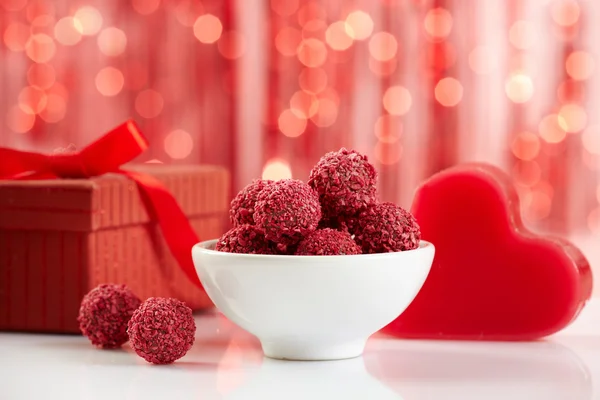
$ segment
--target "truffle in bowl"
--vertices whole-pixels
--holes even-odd
[[[432,265],[435,249],[433,244],[422,240],[417,249],[398,252],[350,255],[306,256],[228,253],[214,250],[216,239],[199,243],[193,247],[192,254],[197,273],[207,293],[218,309],[230,320],[259,339],[265,356],[276,359],[299,360],[329,360],[351,358],[362,355],[368,338],[398,317],[414,299],[425,281]]]

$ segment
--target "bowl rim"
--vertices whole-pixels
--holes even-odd
[[[262,259],[275,261],[276,260],[287,261],[292,260],[321,261],[325,260],[334,261],[342,261],[349,258],[355,259],[359,258],[372,260],[388,258],[396,258],[411,253],[427,251],[435,251],[434,243],[420,239],[419,247],[415,249],[397,252],[348,255],[312,255],[308,256],[302,255],[282,255],[278,254],[274,255],[260,254],[229,253],[218,251],[208,248],[216,243],[219,239],[212,239],[199,242],[192,247],[192,254],[197,253],[207,254],[215,257],[219,257],[240,258],[240,257],[258,260]]]

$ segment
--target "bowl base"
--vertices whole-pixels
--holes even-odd
[[[323,361],[347,359],[359,357],[363,354],[366,343],[366,340],[359,340],[344,342],[316,341],[284,341],[280,340],[272,341],[267,340],[261,341],[262,348],[265,356],[272,359],[296,361]]]

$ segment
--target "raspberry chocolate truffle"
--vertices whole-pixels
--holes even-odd
[[[134,312],[141,305],[141,300],[128,288],[124,285],[102,284],[92,290],[83,297],[80,308],[78,318],[79,327],[83,335],[87,337],[94,346],[106,349],[118,348],[128,341],[127,328],[128,323]]]
[[[147,361],[154,364],[170,364],[184,356],[193,345],[195,338],[196,325],[190,308],[177,299],[152,297],[147,299],[134,313],[128,324],[128,332],[131,346],[136,353]]]
[[[300,241],[308,234],[316,229],[322,215],[318,195],[308,184],[296,179],[283,179],[266,186],[257,196],[254,218],[256,226],[264,230],[266,239],[275,242],[279,251],[285,251],[288,245],[292,245]]]
[[[375,203],[377,199],[376,185],[377,181],[377,172],[366,156],[355,151],[343,148],[338,151],[326,153],[310,172],[308,183],[318,193],[324,216],[330,218],[342,215],[355,216],[369,205]]]
[[[355,241],[361,246],[363,253],[376,253],[395,252],[416,249],[419,245],[421,234],[419,225],[413,215],[408,211],[397,205],[386,202],[387,203],[376,204],[369,207],[359,215],[355,238]]]
[[[276,250],[274,244],[266,240],[264,232],[259,228],[253,225],[241,225],[231,229],[220,237],[215,246],[215,250],[223,252],[249,254],[276,254]]]
[[[325,228],[313,232],[307,235],[299,244],[295,254],[298,255],[347,255],[362,254],[361,248],[355,242],[348,232]]]
[[[241,190],[234,198],[231,202],[229,214],[231,222],[234,227],[246,224],[250,225],[254,225],[254,221],[253,217],[257,195],[262,191],[264,187],[272,183],[272,180],[260,180],[258,179],[253,181]]]

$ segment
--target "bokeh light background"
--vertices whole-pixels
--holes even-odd
[[[71,144],[82,146],[131,115],[138,121],[153,145],[140,161],[170,163],[218,163],[233,171],[235,191],[255,177],[306,179],[309,170],[323,153],[344,146],[366,153],[379,169],[382,198],[409,207],[415,187],[430,174],[458,162],[483,161],[494,163],[512,175],[520,192],[524,220],[534,229],[569,236],[596,262],[595,244],[600,236],[600,66],[600,2],[589,0],[456,0],[452,1],[406,0],[1,0],[0,146],[48,152]]]

